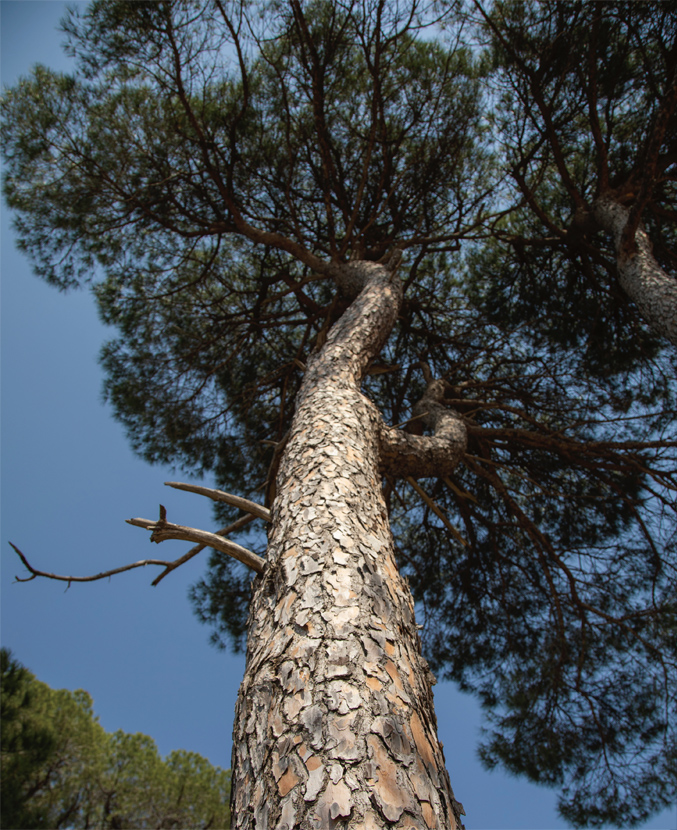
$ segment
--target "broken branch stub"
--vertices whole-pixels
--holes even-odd
[[[165,482],[165,485],[177,489],[195,493],[206,496],[214,500],[223,502],[239,508],[251,514],[268,522],[272,521],[270,510],[264,506],[241,497],[233,495],[217,489],[177,482]]]

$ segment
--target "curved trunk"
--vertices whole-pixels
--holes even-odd
[[[653,256],[651,243],[644,229],[640,225],[635,232],[633,246],[624,245],[624,234],[631,211],[607,195],[596,200],[593,206],[593,215],[598,224],[613,236],[617,255],[617,264],[621,286],[638,307],[641,313],[655,332],[667,338],[677,347],[677,280],[665,273]]]
[[[385,503],[381,491],[381,439],[384,429],[379,411],[358,389],[369,360],[379,351],[396,319],[402,292],[383,265],[361,263],[344,266],[361,278],[364,289],[331,331],[324,347],[309,362],[278,476],[267,567],[256,581],[250,613],[246,670],[237,705],[234,731],[232,786],[233,828],[366,828],[403,827],[456,829],[462,805],[455,803],[437,736],[431,684],[434,680],[421,653],[410,590],[397,571]]]

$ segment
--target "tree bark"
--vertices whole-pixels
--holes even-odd
[[[627,241],[624,234],[630,215],[630,210],[617,202],[608,194],[596,200],[593,206],[594,219],[601,227],[613,236],[616,252],[620,284],[655,332],[667,338],[677,347],[677,280],[664,272],[653,255],[652,247],[648,236],[641,225],[636,229],[633,239]]]
[[[393,430],[384,425],[379,411],[360,391],[361,379],[372,357],[378,353],[397,318],[402,288],[385,266],[373,262],[344,265],[349,279],[358,279],[363,289],[329,334],[324,347],[309,360],[278,475],[266,567],[255,583],[250,611],[246,672],[239,694],[234,725],[231,802],[233,827],[261,830],[290,828],[411,828],[457,830],[463,808],[454,798],[436,732],[431,673],[421,654],[411,593],[397,570],[381,484],[384,453],[390,469],[394,462]],[[441,443],[454,444],[452,453],[440,458],[440,474],[455,464],[465,448],[465,429],[451,429],[443,417],[434,437],[407,436],[421,443],[407,443],[408,469],[416,467],[411,458],[419,452],[424,476]]]

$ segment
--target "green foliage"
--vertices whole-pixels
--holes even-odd
[[[674,148],[677,137],[677,113],[665,121],[660,116],[671,94],[677,57],[677,7],[676,3],[576,2],[545,3],[502,0],[493,4],[480,23],[490,42],[493,67],[490,82],[495,103],[495,135],[506,176],[504,198],[515,205],[486,246],[474,251],[470,264],[472,301],[482,306],[492,320],[515,325],[526,321],[537,347],[577,348],[582,370],[607,376],[654,358],[662,345],[619,285],[614,245],[589,216],[595,199],[608,192],[630,207],[638,200],[642,206],[642,220],[650,234],[655,257],[668,274],[677,266],[677,191],[674,172]]]
[[[662,266],[674,264],[674,180],[665,171],[674,118],[657,138],[653,127],[665,96],[674,32],[673,4],[496,2],[482,14],[445,2],[435,23],[417,4],[366,2],[217,3],[210,0],[142,3],[105,0],[64,21],[80,69],[70,78],[40,68],[2,98],[5,190],[24,247],[41,275],[62,289],[92,281],[102,319],[118,332],[102,352],[106,395],[137,453],[152,462],[172,462],[249,498],[271,497],[275,450],[289,428],[305,362],[349,304],[323,266],[355,257],[377,260],[395,245],[404,250],[404,300],[397,324],[363,387],[391,425],[406,421],[423,390],[420,360],[448,382],[448,405],[465,417],[469,449],[453,477],[423,482],[437,513],[404,480],[383,481],[400,560],[424,616],[426,652],[435,669],[481,697],[489,725],[483,759],[562,790],[561,812],[572,822],[632,824],[670,803],[675,794],[675,499],[675,362],[618,288],[611,242],[584,215],[606,186],[646,194],[645,220]],[[212,625],[214,642],[243,644],[250,576],[240,565],[213,552],[205,575],[190,593],[200,619]],[[264,554],[265,541],[247,528],[237,540]],[[147,745],[123,744],[153,767]],[[219,506],[218,525],[233,523],[237,511]],[[592,118],[594,98],[603,120],[600,140]],[[649,188],[642,173],[650,161],[657,176]]]
[[[51,724],[40,718],[34,677],[11,656],[11,652],[3,648],[0,652],[0,669],[2,678],[1,699],[1,740],[2,768],[0,802],[2,817],[0,823],[4,827],[47,827],[45,811],[29,802],[31,786],[25,783],[39,781],[42,768],[53,753],[57,742],[54,730]]]
[[[671,804],[677,791],[673,691],[655,694],[675,665],[675,647],[663,635],[674,628],[674,526],[658,503],[651,504],[632,471],[593,470],[567,452],[555,468],[551,458],[529,459],[523,481],[510,480],[505,446],[494,474],[502,477],[521,510],[515,523],[494,500],[483,537],[473,540],[472,550],[448,564],[449,578],[474,582],[462,611],[472,623],[450,629],[439,626],[430,649],[447,673],[481,694],[490,724],[480,755],[489,767],[501,764],[538,782],[561,786],[560,813],[575,825],[632,825],[647,819],[660,803]],[[639,200],[657,261],[670,274],[676,265],[674,149],[677,124],[674,114],[661,120],[674,83],[677,36],[675,4],[509,2],[496,2],[478,17],[491,46],[495,135],[506,175],[504,198],[514,205],[485,245],[473,247],[468,256],[470,299],[496,325],[517,327],[549,365],[568,351],[576,384],[588,377],[597,393],[576,391],[590,402],[604,389],[609,398],[595,400],[589,415],[575,421],[587,432],[596,417],[608,441],[634,423],[632,435],[675,437],[674,363],[661,356],[661,344],[619,285],[614,244],[589,218],[594,200],[608,191],[629,207]],[[452,591],[431,591],[427,584],[420,587],[438,619],[450,620],[462,610]],[[535,571],[523,559],[525,546],[538,535],[544,564]],[[659,596],[660,619],[639,611],[653,606]],[[462,471],[469,492],[477,492],[477,484]],[[649,411],[665,418],[650,425]],[[455,654],[445,645],[451,635]]]
[[[93,713],[91,697],[84,691],[53,690],[38,680],[3,648],[1,652],[2,666],[2,826],[8,828],[146,828],[229,827],[230,774],[195,753],[178,749],[162,760],[152,739],[140,734],[106,733]]]

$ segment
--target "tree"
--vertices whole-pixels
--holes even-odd
[[[54,690],[39,681],[15,660],[6,649],[2,649],[2,826],[8,828],[140,828],[229,827],[229,815],[226,800],[229,790],[229,774],[195,753],[177,750],[162,760],[152,739],[142,734],[106,733],[92,712],[92,698],[84,691]]]
[[[1,748],[2,770],[0,803],[2,811],[0,822],[3,827],[46,827],[46,816],[30,800],[33,788],[25,789],[25,782],[41,780],[39,772],[53,752],[56,742],[53,727],[36,717],[35,692],[32,674],[11,657],[11,652],[4,648],[0,650],[1,694]]]
[[[434,21],[432,8],[369,2],[227,4],[216,2],[93,3],[84,18],[65,22],[81,71],[72,79],[41,69],[4,98],[5,193],[39,274],[63,289],[92,278],[102,317],[121,332],[102,354],[107,395],[137,451],[149,460],[174,460],[193,472],[212,472],[225,491],[201,490],[217,499],[222,538],[235,533],[244,546],[171,523],[138,520],[155,538],[188,538],[199,545],[164,569],[155,583],[200,548],[213,546],[209,572],[193,591],[198,613],[222,634],[241,640],[248,608],[247,665],[235,723],[232,799],[236,826],[460,826],[461,807],[452,795],[435,729],[430,672],[421,652],[407,576],[425,619],[424,646],[433,667],[481,695],[494,727],[483,750],[486,760],[565,788],[561,810],[577,823],[636,822],[672,799],[674,779],[674,502],[674,359],[655,338],[650,353],[611,354],[602,374],[582,360],[575,340],[543,336],[534,320],[490,313],[476,271],[515,214],[508,200],[482,88],[489,65],[472,42],[467,20],[451,8]],[[252,513],[273,520],[265,551],[251,528]],[[229,553],[259,572],[249,592],[249,575]],[[250,502],[263,489],[267,508]]]
[[[501,233],[501,261],[483,272],[494,304],[553,309],[552,317],[540,325],[549,330],[560,326],[559,338],[586,340],[596,360],[606,365],[594,341],[624,356],[653,350],[657,333],[677,345],[677,282],[674,277],[676,204],[674,147],[677,136],[677,29],[674,4],[566,3],[551,6],[529,2],[499,2],[488,11],[475,4],[490,41],[495,67],[495,93],[499,101],[500,137],[519,207]],[[576,291],[577,304],[566,303],[579,317],[573,327],[561,317],[561,297]],[[561,271],[560,288],[544,287],[543,276],[556,268]],[[509,280],[515,290],[511,300],[498,300]],[[638,319],[637,309],[652,331]]]

